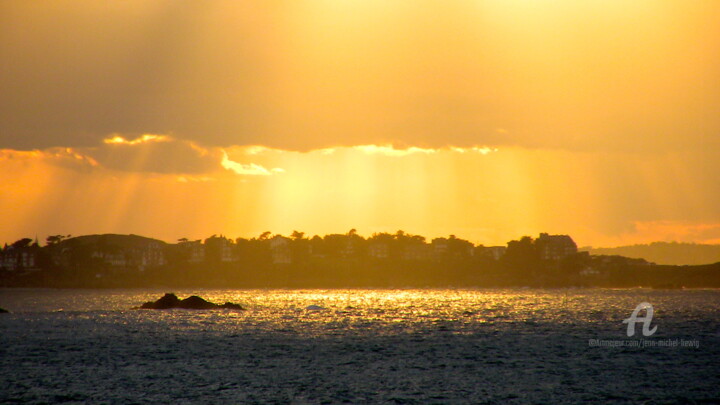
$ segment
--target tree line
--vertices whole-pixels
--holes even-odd
[[[501,257],[489,253],[492,248],[474,244],[453,235],[428,241],[425,237],[400,231],[393,233],[377,233],[365,238],[354,229],[344,234],[315,235],[310,237],[298,230],[286,236],[266,232],[256,237],[231,239],[219,234],[193,241],[183,238],[172,244],[134,235],[96,235],[86,236],[54,235],[47,238],[44,246],[28,238],[4,246],[3,252],[33,249],[37,252],[38,268],[30,272],[0,270],[0,286],[83,287],[165,287],[267,288],[436,287],[563,287],[572,286],[629,287],[642,286],[674,288],[679,286],[720,287],[718,266],[698,266],[690,268],[655,266],[641,259],[574,253],[555,260],[543,257],[539,238],[527,236],[508,242]],[[148,251],[157,260],[161,251],[162,260],[149,265],[136,267],[117,265],[123,257],[131,264],[149,260]]]

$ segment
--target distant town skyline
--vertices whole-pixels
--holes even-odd
[[[222,252],[223,262],[228,261],[235,262],[240,260],[236,250],[237,245],[252,241],[268,243],[271,248],[283,250],[288,242],[330,240],[336,245],[342,241],[373,242],[363,248],[368,256],[378,258],[387,257],[388,253],[387,246],[377,242],[395,240],[411,242],[402,249],[409,249],[400,256],[407,258],[423,258],[432,250],[442,250],[442,245],[448,241],[474,250],[470,256],[492,257],[496,261],[503,256],[508,246],[518,239],[533,238],[529,235],[524,235],[498,245],[478,244],[454,234],[444,236],[432,237],[409,233],[402,230],[364,235],[353,229],[345,233],[317,234],[309,234],[298,230],[285,234],[274,233],[267,231],[253,237],[235,237],[218,233],[202,238],[178,238],[169,241],[155,238],[151,235],[123,234],[95,234],[81,235],[61,234],[51,235],[41,239],[37,237],[27,237],[12,241],[0,241],[0,253],[4,246],[10,254],[7,265],[3,265],[3,256],[0,254],[0,267],[11,267],[26,260],[34,261],[31,256],[21,257],[22,252],[36,252],[36,250],[13,250],[14,246],[20,245],[28,247],[46,247],[58,246],[59,242],[104,240],[109,241],[135,240],[132,246],[133,256],[137,256],[136,243],[147,244],[154,250],[160,245],[175,245],[187,247],[192,262],[202,262],[205,256],[204,247],[209,241],[211,245],[223,247],[217,252]],[[578,246],[571,235],[550,235],[542,231],[536,239],[537,247],[541,249],[554,246],[560,248],[559,252],[542,251],[539,257],[545,260],[556,254],[563,255],[566,247],[571,247],[573,253],[580,251],[595,255],[618,256],[646,260],[652,263],[664,265],[700,265],[720,262],[720,244],[703,244],[676,242],[657,242],[611,247]],[[334,245],[344,254],[355,254],[357,249]]]
[[[652,286],[658,288],[713,287],[720,285],[716,269],[720,266],[720,246],[684,245],[651,246],[638,250],[610,250],[580,250],[571,236],[542,233],[536,237],[524,236],[500,246],[481,246],[455,236],[431,239],[403,232],[375,234],[366,238],[353,230],[344,234],[308,235],[298,230],[287,236],[266,232],[253,239],[231,239],[221,235],[213,235],[203,240],[180,240],[172,244],[144,236],[111,234],[78,236],[56,235],[47,238],[44,247],[36,240],[25,238],[0,247],[0,286],[29,287],[126,287],[182,285],[196,287],[214,285],[254,287],[284,287],[420,286],[552,286],[613,287]],[[661,258],[659,263],[647,259],[651,256]]]

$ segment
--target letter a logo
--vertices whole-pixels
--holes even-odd
[[[622,321],[628,324],[627,331],[627,336],[632,337],[635,333],[635,323],[643,323],[642,332],[643,336],[651,336],[657,331],[657,325],[650,329],[650,325],[652,320],[654,311],[653,306],[649,303],[643,302],[636,307],[629,318]],[[638,313],[645,308],[647,314],[643,317],[638,317]]]

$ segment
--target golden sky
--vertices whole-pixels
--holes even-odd
[[[357,229],[361,234],[402,229],[431,237],[452,234],[485,244],[504,244],[507,240],[543,231],[572,234],[580,245],[606,246],[664,240],[720,243],[720,1],[642,0],[444,0],[393,1],[365,0],[222,1],[30,1],[0,3],[0,241],[36,234],[135,233],[171,240],[221,234],[252,237],[266,230],[287,234],[296,229],[319,234]]]

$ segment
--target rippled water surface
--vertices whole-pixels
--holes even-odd
[[[495,290],[208,290],[174,291],[182,298],[194,293],[214,302],[238,302],[248,309],[244,311],[134,310],[130,308],[160,297],[165,290],[46,290],[0,289],[0,306],[13,312],[0,317],[0,402],[217,403],[338,403],[346,402],[387,403],[555,403],[584,401],[674,403],[679,401],[720,402],[720,291],[712,290]],[[650,302],[655,308],[653,325],[658,327],[656,334],[644,340],[697,342],[700,347],[590,347],[589,339],[614,340],[644,339],[640,336],[628,337],[623,321],[640,302]]]

